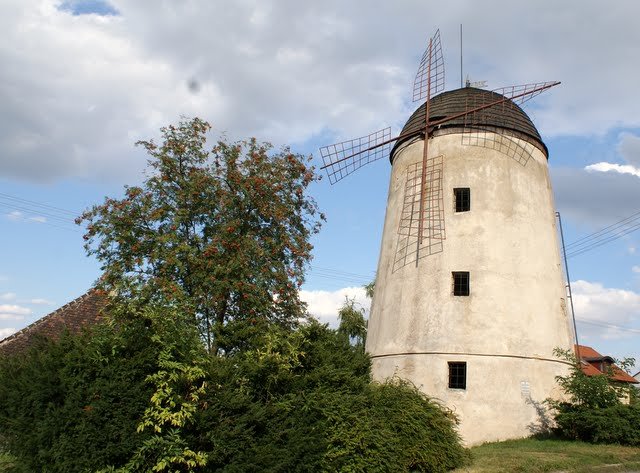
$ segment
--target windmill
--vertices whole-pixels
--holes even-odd
[[[553,357],[556,346],[569,350],[573,346],[572,325],[566,309],[567,296],[563,278],[548,162],[549,152],[535,126],[520,106],[559,82],[529,84],[490,91],[472,86],[445,91],[440,33],[434,33],[422,57],[413,86],[413,98],[421,103],[394,138],[389,127],[357,139],[322,147],[321,154],[332,185],[369,163],[390,156],[391,174],[374,294],[369,319],[366,349],[372,361],[372,378],[381,381],[394,377],[404,378],[457,413],[460,420],[460,435],[470,444],[527,436],[538,420],[543,399],[554,396],[557,376],[566,374],[569,367]]]
[[[322,169],[327,172],[330,183],[334,184],[365,165],[389,156],[392,143],[419,138],[424,140],[422,160],[411,165],[407,170],[403,209],[398,231],[399,237],[394,268],[396,270],[415,262],[416,267],[421,258],[440,251],[446,237],[443,207],[443,194],[442,183],[444,168],[444,155],[429,158],[429,140],[435,130],[449,123],[463,121],[462,144],[494,149],[514,159],[525,167],[531,153],[531,145],[519,139],[521,134],[502,122],[499,127],[485,125],[499,117],[503,117],[506,109],[517,107],[550,88],[560,84],[560,82],[545,82],[506,87],[467,100],[463,111],[448,116],[432,117],[430,111],[431,99],[445,89],[445,73],[440,34],[438,29],[430,39],[422,57],[414,82],[412,94],[414,102],[423,101],[424,118],[420,124],[407,132],[391,137],[391,131],[388,127],[365,136],[322,147],[320,151],[323,161]]]

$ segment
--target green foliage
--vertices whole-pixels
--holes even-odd
[[[102,262],[101,288],[114,295],[110,322],[80,336],[66,335],[56,342],[42,341],[23,357],[0,360],[0,439],[23,471],[140,473],[149,471],[294,472],[444,471],[463,464],[467,457],[455,430],[455,418],[412,386],[398,381],[382,384],[370,382],[370,360],[363,349],[367,328],[362,312],[349,299],[340,314],[340,328],[336,331],[309,319],[298,294],[311,248],[309,240],[323,218],[305,190],[316,177],[307,160],[286,150],[272,154],[270,146],[251,140],[230,144],[221,139],[210,151],[205,149],[208,123],[195,119],[162,129],[163,143],[139,142],[150,155],[148,176],[141,187],[126,187],[123,200],[110,199],[86,212],[77,221],[87,223],[86,251]]]
[[[208,452],[209,463],[206,471],[242,472],[249,471],[436,471],[444,471],[464,463],[467,457],[455,431],[453,419],[441,407],[429,400],[412,386],[399,382],[384,384],[371,383],[369,377],[369,359],[360,347],[350,345],[346,337],[317,323],[310,323],[294,333],[279,331],[265,334],[264,346],[235,357],[212,359],[210,380],[217,389],[208,391],[202,423],[210,428],[201,439],[200,449]]]
[[[147,306],[135,318],[144,320],[150,328],[150,342],[155,345],[158,354],[156,371],[146,377],[146,381],[155,388],[150,401],[137,428],[137,433],[152,429],[152,438],[146,439],[127,465],[117,471],[124,473],[155,471],[178,471],[182,468],[191,471],[206,464],[206,455],[192,450],[182,435],[182,429],[192,424],[200,398],[206,391],[205,372],[202,367],[205,361],[205,352],[199,342],[197,331],[184,315],[173,310],[161,310],[157,307]]]
[[[601,408],[614,406],[620,404],[620,400],[628,397],[632,388],[628,383],[618,383],[611,379],[613,372],[610,370],[602,375],[588,376],[582,371],[580,363],[572,351],[559,349],[554,349],[554,355],[571,363],[570,374],[556,377],[558,383],[565,393],[569,396],[568,403],[572,405],[583,406],[589,408]],[[621,366],[625,367],[633,364],[634,359],[626,359],[617,363]],[[555,407],[558,402],[548,401]]]
[[[0,374],[1,407],[0,435],[6,437],[8,449],[25,471],[80,472],[212,471],[235,472],[266,471],[443,471],[463,464],[467,456],[457,436],[453,417],[410,385],[398,381],[385,384],[371,383],[369,358],[360,347],[351,345],[344,335],[314,321],[291,330],[274,325],[266,329],[248,348],[223,357],[206,354],[191,323],[170,310],[144,310],[115,326],[102,327],[96,336],[65,337],[56,343],[43,343],[21,360],[4,361]],[[99,387],[105,384],[113,386],[109,393]]]
[[[572,352],[556,349],[556,355],[572,363],[570,373],[565,376],[557,376],[557,381],[568,397],[567,401],[547,400],[547,403],[555,410],[556,433],[563,437],[597,443],[618,443],[628,445],[640,445],[640,405],[622,403],[622,399],[630,399],[632,387],[625,383],[619,383],[612,379],[613,370],[598,376],[588,376],[582,371],[580,363]],[[626,359],[617,363],[624,368],[632,365],[634,360]]]
[[[640,446],[640,407],[632,405],[619,404],[602,408],[592,408],[585,406],[564,405],[558,411],[555,417],[557,425],[557,432],[563,437],[596,443],[612,443],[635,446]]]
[[[214,351],[226,352],[235,349],[247,338],[260,331],[262,321],[293,326],[304,314],[304,305],[299,301],[298,290],[304,279],[304,267],[310,259],[310,235],[318,231],[322,219],[313,200],[306,195],[307,186],[317,178],[307,159],[286,149],[274,153],[268,143],[259,144],[255,139],[231,143],[221,140],[211,149],[206,149],[206,136],[211,127],[204,121],[196,118],[162,129],[162,144],[151,141],[139,141],[150,156],[148,176],[141,187],[126,187],[123,199],[107,198],[104,203],[85,212],[76,222],[87,224],[85,249],[102,263],[103,275],[99,284],[109,292],[113,290],[124,299],[175,305],[190,313]]]
[[[363,349],[366,341],[367,326],[367,322],[364,317],[364,309],[356,307],[355,299],[350,299],[347,297],[344,304],[338,313],[339,323],[338,333],[345,336]]]
[[[124,333],[115,331],[110,327],[97,327],[93,337],[86,334],[79,336],[64,334],[58,342],[40,341],[24,356],[0,359],[0,434],[7,448],[26,471],[70,472],[91,471],[107,464],[119,465],[126,462],[147,435],[136,433],[136,428],[152,392],[144,379],[155,370],[155,355],[152,350],[139,350],[149,342],[142,326]]]
[[[375,288],[375,278],[374,280],[364,286],[366,296],[371,299],[373,298],[373,296]]]

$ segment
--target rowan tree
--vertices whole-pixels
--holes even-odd
[[[292,326],[304,315],[304,305],[299,299],[298,290],[303,282],[305,265],[311,260],[311,235],[317,232],[324,217],[307,191],[309,185],[318,178],[308,158],[292,153],[287,147],[275,152],[269,143],[259,143],[253,139],[231,143],[222,138],[211,148],[207,148],[207,135],[211,128],[208,122],[195,118],[161,129],[163,142],[141,141],[136,144],[144,147],[149,155],[147,175],[141,186],[125,187],[123,199],[106,198],[104,202],[84,212],[75,222],[86,225],[85,250],[101,262],[103,273],[98,285],[116,296],[148,302],[160,302],[180,307],[190,313],[213,352],[227,352],[235,348],[251,333],[259,330],[266,322]]]

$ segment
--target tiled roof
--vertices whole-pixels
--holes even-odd
[[[608,361],[613,359],[608,356],[603,356],[591,347],[582,345],[577,345],[582,362],[581,365],[582,371],[588,376],[593,376],[606,374],[595,366],[595,364],[600,361]],[[640,383],[636,378],[631,376],[623,370],[618,367],[614,364],[611,364],[612,374],[611,379],[622,382],[631,383]]]
[[[0,356],[16,354],[28,348],[37,335],[54,339],[62,334],[65,329],[73,333],[79,332],[82,328],[94,324],[102,318],[102,310],[106,303],[106,298],[93,288],[86,293],[33,323],[21,330],[0,341]]]

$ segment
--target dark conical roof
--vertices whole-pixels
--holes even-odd
[[[510,100],[505,103],[474,113],[472,127],[478,127],[491,130],[497,128],[508,135],[512,135],[527,141],[540,149],[548,157],[548,150],[534,124],[525,112],[516,104]],[[481,105],[487,104],[504,98],[504,96],[487,90],[470,87],[465,87],[439,94],[430,100],[430,118],[431,122],[461,113]],[[425,102],[410,117],[403,128],[400,135],[408,135],[397,141],[391,153],[391,161],[396,149],[403,143],[414,138],[424,127],[425,121]],[[465,124],[465,117],[462,116],[436,126],[434,131],[442,134],[459,132]]]

